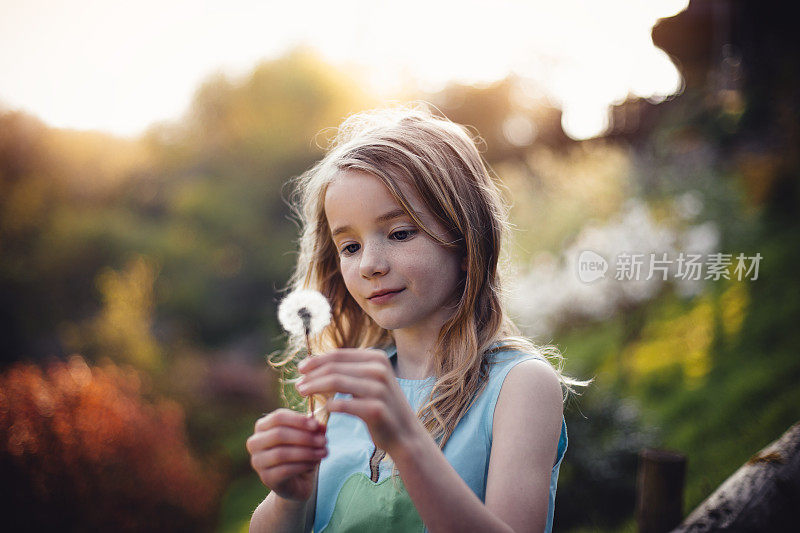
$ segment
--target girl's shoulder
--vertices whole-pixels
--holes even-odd
[[[529,349],[509,343],[498,342],[485,353],[484,358],[486,362],[486,373],[484,377],[485,383],[480,393],[478,400],[487,403],[493,408],[497,401],[501,390],[510,372],[520,364],[525,363],[527,368],[519,370],[526,376],[536,378],[545,374],[544,379],[553,379],[558,381],[558,377],[554,367],[544,355],[535,351],[535,349]]]
[[[518,364],[524,361],[531,360],[538,360],[552,368],[551,364],[545,356],[532,349],[520,346],[512,342],[506,341],[498,341],[491,346],[486,352],[484,356],[489,372],[490,377],[494,374],[500,373],[505,374]]]

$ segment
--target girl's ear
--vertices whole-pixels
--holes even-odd
[[[468,258],[465,254],[462,259],[461,266],[462,271],[467,272],[468,268]]]

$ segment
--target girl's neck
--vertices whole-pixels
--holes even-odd
[[[398,331],[393,334],[395,345],[397,349],[397,356],[396,377],[404,379],[423,379],[428,377],[433,374],[430,364],[433,358],[433,351],[435,343],[435,339],[410,335],[402,331]]]
[[[397,377],[403,379],[424,379],[434,375],[433,364],[435,347],[443,326],[452,315],[455,307],[442,307],[436,314],[422,324],[418,324],[413,327],[397,329],[391,331],[397,350],[397,365],[395,369]]]

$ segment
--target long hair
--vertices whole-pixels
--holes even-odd
[[[501,305],[501,285],[498,265],[503,238],[508,229],[507,207],[470,134],[465,128],[432,113],[421,106],[370,111],[352,115],[340,126],[324,158],[297,179],[291,202],[302,228],[297,265],[289,283],[289,289],[317,289],[329,299],[332,309],[332,323],[312,342],[314,352],[346,347],[385,348],[393,344],[389,332],[376,324],[348,293],[339,269],[339,261],[324,211],[324,201],[327,187],[336,174],[345,170],[363,171],[381,180],[398,203],[422,230],[441,245],[458,251],[468,261],[455,311],[442,327],[436,342],[432,364],[435,380],[430,397],[416,415],[442,448],[487,381],[489,354],[500,349],[514,349],[547,357],[560,377],[565,394],[581,383],[562,375],[563,358],[554,346],[539,347],[521,336]],[[399,183],[408,184],[451,238],[446,240],[432,232],[414,213],[408,198],[403,193]],[[302,347],[290,342],[283,360],[275,365],[285,365]]]

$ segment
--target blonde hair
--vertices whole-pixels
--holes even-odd
[[[435,381],[430,397],[416,414],[442,448],[487,381],[490,353],[511,348],[545,356],[559,375],[565,394],[574,386],[585,384],[562,375],[563,357],[554,346],[539,347],[523,337],[503,309],[500,299],[501,290],[498,264],[503,237],[508,229],[507,210],[497,185],[489,174],[473,139],[465,128],[432,113],[422,106],[369,111],[352,115],[343,122],[323,159],[297,178],[292,203],[302,228],[297,265],[289,283],[289,289],[315,289],[329,298],[332,309],[332,322],[311,344],[315,353],[341,347],[386,348],[393,344],[389,332],[379,327],[359,306],[349,294],[339,271],[338,253],[333,244],[324,210],[326,188],[336,174],[344,170],[364,171],[381,180],[399,204],[421,229],[443,246],[457,250],[468,259],[463,289],[452,317],[443,325],[438,337],[432,364]],[[444,240],[435,234],[418,218],[400,187],[400,183],[408,184],[452,239]],[[283,358],[276,366],[286,365],[303,346],[291,341]]]

